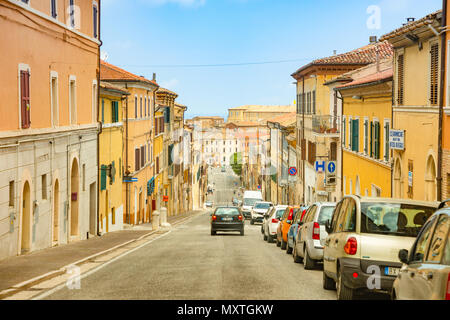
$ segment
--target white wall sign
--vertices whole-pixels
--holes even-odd
[[[389,133],[390,138],[389,139],[389,144],[391,149],[398,150],[403,150],[406,148],[404,147],[405,131],[403,130],[391,130]]]

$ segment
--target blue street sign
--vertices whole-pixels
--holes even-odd
[[[123,182],[127,183],[138,182],[138,178],[125,178],[124,177]]]
[[[316,172],[324,172],[326,168],[326,162],[324,161],[316,161],[315,166]]]
[[[258,186],[258,190],[261,190],[261,186],[259,184]]]
[[[332,174],[335,173],[336,169],[336,163],[331,161],[328,164],[327,170],[328,168],[328,173]]]

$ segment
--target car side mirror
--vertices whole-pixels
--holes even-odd
[[[409,254],[408,250],[407,250],[404,249],[399,251],[399,255],[398,256],[400,261],[405,264],[408,264],[409,260]]]
[[[304,222],[302,220],[300,223],[299,221],[299,226],[305,225],[304,224]]]
[[[332,233],[331,222],[330,220],[327,220],[325,224],[325,228],[328,234],[331,234]]]

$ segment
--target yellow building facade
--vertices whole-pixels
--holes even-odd
[[[342,186],[344,195],[354,194],[362,196],[381,197],[391,198],[391,151],[389,147],[389,134],[391,126],[392,110],[392,60],[388,59],[378,65],[374,64],[343,76],[352,78],[352,81],[336,88],[343,99],[342,132],[342,153],[343,181]]]
[[[154,209],[152,189],[152,185],[154,174],[153,165],[153,131],[155,103],[155,92],[159,87],[155,79],[149,80],[131,73],[108,63],[101,61],[101,79],[106,82],[113,84],[127,91],[129,95],[125,103],[123,122],[124,127],[123,142],[123,197],[125,205],[123,217],[125,224],[139,224],[151,222],[151,214]]]
[[[404,137],[404,146],[394,151],[393,196],[397,198],[431,201],[437,200],[437,183],[439,112],[440,97],[441,43],[440,38],[432,31],[440,28],[442,16],[442,12],[438,11],[419,20],[410,22],[398,29],[388,34],[383,36],[381,40],[387,40],[395,47],[394,62],[394,101],[392,125],[393,129],[401,131]]]
[[[123,103],[129,94],[128,92],[120,88],[107,83],[101,82],[100,87],[99,122],[103,123],[99,138],[99,168],[100,172],[98,205],[99,207],[99,233],[105,233],[123,229],[123,216],[124,208],[122,187],[123,167],[123,135],[124,131],[123,122]]]

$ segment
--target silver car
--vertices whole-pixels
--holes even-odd
[[[450,208],[446,208],[436,212],[425,224],[411,250],[409,254],[407,250],[400,250],[399,257],[404,264],[400,272],[393,285],[392,298],[402,300],[450,300]]]
[[[325,229],[326,222],[332,219],[333,212],[336,206],[336,203],[314,203],[307,211],[303,219],[299,224],[300,226],[298,230],[293,252],[294,262],[303,262],[306,270],[313,269],[316,265],[316,263],[323,260],[323,251],[325,240],[328,235]]]

